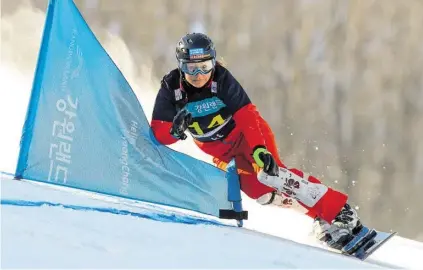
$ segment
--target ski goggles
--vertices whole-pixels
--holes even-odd
[[[199,74],[207,74],[211,72],[215,66],[215,59],[211,59],[206,61],[198,62],[181,62],[179,63],[179,67],[182,71],[182,72],[195,76]]]

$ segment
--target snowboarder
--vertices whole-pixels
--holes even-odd
[[[190,33],[181,38],[176,47],[176,56],[178,67],[163,77],[160,89],[156,98],[151,124],[154,135],[160,143],[168,145],[187,138],[185,131],[189,131],[199,149],[214,157],[213,162],[223,170],[234,156],[240,176],[241,189],[244,193],[263,205],[271,204],[283,207],[295,207],[314,219],[313,231],[317,239],[336,249],[340,250],[362,226],[356,212],[347,202],[347,195],[326,186],[313,176],[309,176],[297,169],[288,169],[279,158],[274,135],[268,124],[261,116],[241,85],[224,66],[216,60],[215,46],[209,37],[201,33]]]

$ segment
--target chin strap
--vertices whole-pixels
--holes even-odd
[[[185,106],[188,102],[188,99],[187,94],[184,88],[183,83],[185,83],[189,86],[194,87],[187,81],[186,80],[184,76],[184,74],[179,68],[180,75],[180,79],[179,88],[175,89],[174,90],[175,103],[177,104],[177,109],[180,110],[185,107]],[[213,72],[211,77],[204,87],[205,88],[210,88],[210,93],[211,91],[212,96],[217,96],[218,89],[218,85],[217,82],[213,81],[214,75],[214,70],[211,72]]]

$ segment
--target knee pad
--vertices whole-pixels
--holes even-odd
[[[263,184],[274,188],[279,192],[277,193],[285,194],[289,196],[302,203],[308,207],[313,207],[324,195],[328,191],[328,187],[320,183],[315,183],[311,182],[304,178],[294,173],[287,169],[283,168],[279,168],[279,176],[271,176],[262,171],[261,170],[257,176],[258,180]]]
[[[267,193],[261,196],[256,200],[259,204],[264,205],[273,205],[279,207],[286,208],[290,208],[298,211],[302,213],[307,213],[308,211],[307,209],[300,204],[294,198],[290,197],[285,194],[281,193],[279,193],[275,191],[276,192],[273,192]]]

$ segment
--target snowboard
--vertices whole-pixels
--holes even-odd
[[[363,227],[348,244],[347,243],[341,251],[337,250],[336,252],[340,253],[346,256],[354,257],[363,261],[367,259],[370,255],[381,247],[395,235],[396,235],[396,232],[385,232],[363,226]]]

